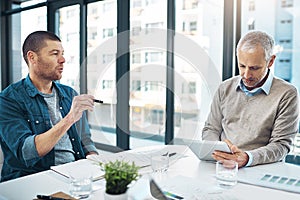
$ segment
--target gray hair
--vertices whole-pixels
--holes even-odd
[[[265,60],[268,62],[272,55],[274,55],[274,41],[273,37],[266,33],[262,31],[260,31],[254,30],[256,31],[251,31],[249,32],[240,39],[237,45],[236,52],[238,56],[239,49],[240,50],[254,52],[258,45],[262,47],[264,49],[265,55]]]

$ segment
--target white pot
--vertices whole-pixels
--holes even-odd
[[[107,200],[126,200],[128,199],[128,195],[127,192],[122,194],[109,194],[105,192],[104,193],[104,199]]]

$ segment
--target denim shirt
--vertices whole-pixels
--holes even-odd
[[[50,169],[50,166],[54,166],[54,147],[49,153],[42,157],[39,156],[34,142],[34,137],[37,135],[45,132],[52,128],[49,114],[46,102],[37,89],[32,83],[28,75],[26,78],[9,86],[1,92],[0,97],[0,142],[3,152],[5,158],[1,174],[1,181],[3,181]],[[67,133],[69,135],[75,155],[75,160],[85,158],[86,153],[91,152],[97,152],[97,151],[92,140],[85,112],[84,111],[82,118],[77,122],[71,126]],[[59,98],[60,110],[63,118],[65,117],[71,108],[73,97],[77,95],[77,92],[70,87],[54,82],[53,81],[53,86],[57,88]]]

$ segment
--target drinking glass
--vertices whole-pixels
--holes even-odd
[[[217,181],[219,186],[223,188],[231,188],[237,184],[237,179],[238,179],[237,175],[238,171],[238,163],[232,160],[221,160],[223,161],[218,161],[216,164],[216,175]]]
[[[82,171],[79,173],[73,173],[69,174],[70,182],[70,194],[75,198],[82,199],[89,198],[90,195],[92,191],[92,176],[90,172],[88,171]]]
[[[167,155],[153,155],[151,158],[151,167],[154,173],[155,172],[164,172],[168,170],[169,164],[169,156]]]

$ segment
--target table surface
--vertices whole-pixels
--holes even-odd
[[[239,182],[236,186],[231,189],[222,189],[217,187],[215,175],[215,163],[202,161],[197,158],[188,147],[179,145],[172,145],[172,151],[176,151],[178,156],[176,159],[170,160],[170,165],[168,171],[164,173],[153,173],[150,167],[146,167],[141,170],[142,177],[128,190],[129,199],[153,199],[150,193],[149,180],[154,179],[162,189],[173,181],[174,186],[168,187],[177,187],[174,182],[184,179],[185,183],[181,183],[180,188],[172,188],[184,191],[191,191],[190,195],[187,199],[212,199],[240,199],[251,200],[256,198],[261,199],[283,200],[287,199],[300,200],[300,194],[296,193],[241,183]],[[69,193],[69,179],[51,170],[42,172],[0,183],[0,200],[13,200],[18,199],[31,200],[35,198],[37,194],[51,194],[59,192]],[[240,169],[238,173],[241,175],[255,171],[273,173],[293,177],[300,179],[300,166],[281,162]],[[105,187],[104,179],[93,182],[93,193],[89,199],[100,200],[105,198],[103,196]],[[131,152],[146,152],[150,147],[129,150]],[[167,146],[156,146],[151,149],[165,148]],[[91,162],[89,159],[85,162]],[[197,185],[197,189],[193,190]]]

